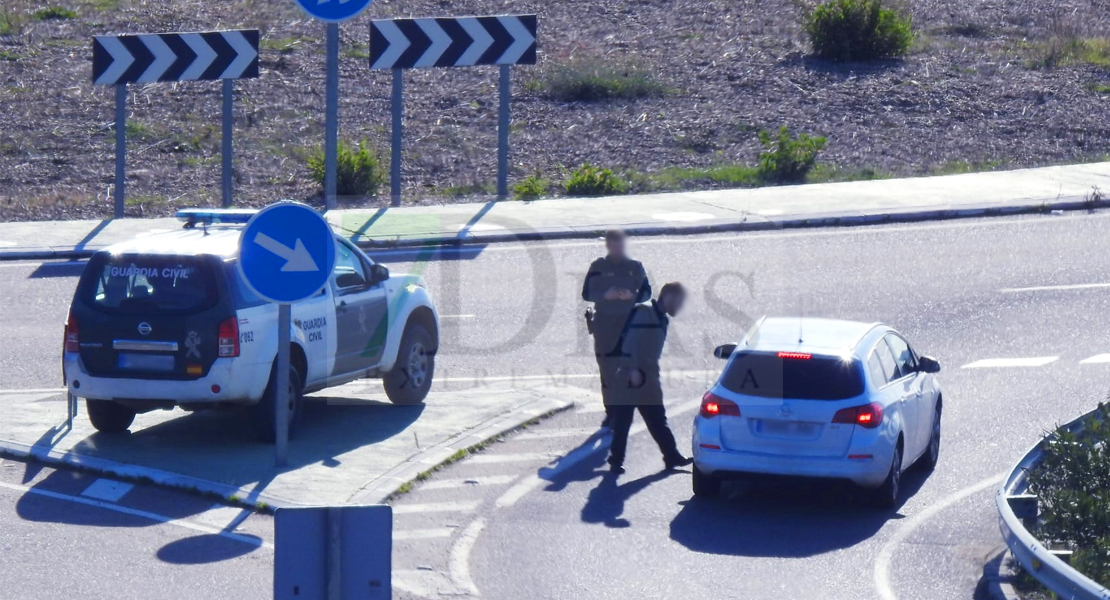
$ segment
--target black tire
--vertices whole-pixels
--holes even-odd
[[[431,335],[422,325],[410,323],[403,334],[395,365],[391,371],[385,374],[383,381],[386,394],[392,403],[398,405],[414,405],[423,402],[429,392],[434,374],[435,356]]]
[[[715,497],[719,495],[721,489],[722,481],[720,478],[704,473],[695,466],[693,469],[692,483],[693,495],[700,497]]]
[[[86,405],[89,418],[94,428],[101,432],[108,433],[121,433],[127,431],[133,422],[136,415],[136,411],[123,406],[116,402],[108,400],[100,400],[86,399]]]
[[[261,400],[250,409],[251,422],[257,438],[261,441],[267,443],[275,443],[277,435],[276,414],[277,386],[277,367],[276,362],[271,370],[270,378]],[[289,399],[290,407],[290,416],[288,426],[290,439],[295,431],[303,410],[303,379],[297,366],[291,364],[289,369],[290,385]]]
[[[941,440],[941,405],[938,403],[934,412],[929,444],[926,451],[922,456],[919,462],[920,468],[927,472],[932,472],[936,467],[939,461],[939,456]]]
[[[886,509],[892,509],[897,507],[901,496],[902,454],[902,445],[898,444],[895,449],[890,470],[886,479],[880,487],[873,492],[873,501],[876,507]]]

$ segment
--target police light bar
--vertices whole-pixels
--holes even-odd
[[[254,209],[184,209],[176,211],[176,218],[184,223],[184,228],[190,228],[198,224],[208,225],[223,224],[246,224],[258,211]]]

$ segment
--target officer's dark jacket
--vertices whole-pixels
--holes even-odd
[[[583,300],[593,302],[598,313],[608,315],[627,315],[636,303],[643,302],[651,298],[652,290],[643,266],[639,261],[628,259],[616,261],[603,257],[594,261],[590,266],[583,284],[582,295]],[[604,294],[612,287],[631,290],[635,296],[634,300],[604,300]]]

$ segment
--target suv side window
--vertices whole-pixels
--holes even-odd
[[[879,340],[875,347],[869,360],[869,367],[874,373],[877,368],[881,373],[881,377],[873,376],[877,386],[882,386],[898,377],[895,360],[887,344],[883,340]],[[877,366],[872,364],[877,362]]]
[[[917,372],[917,361],[907,342],[899,336],[893,333],[885,335],[885,340],[889,345],[894,358],[898,373],[897,377],[904,377],[912,375]]]
[[[333,282],[340,293],[362,289],[368,286],[369,278],[366,270],[366,266],[358,254],[349,246],[341,241],[337,246],[336,262],[332,277]]]

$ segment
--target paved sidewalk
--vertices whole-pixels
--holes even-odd
[[[362,245],[414,245],[464,242],[485,243],[517,239],[557,239],[594,236],[607,228],[622,227],[640,234],[695,233],[718,231],[830,225],[848,225],[1110,206],[1110,162],[1044,168],[908,179],[580,199],[556,199],[527,202],[514,201],[373,209],[336,210],[327,215],[335,228]],[[76,221],[0,223],[0,259],[41,259],[85,256],[107,245],[154,231],[178,229],[180,224],[173,219],[111,219],[102,221]]]
[[[289,448],[289,466],[281,469],[274,467],[274,446],[255,442],[245,415],[232,412],[157,411],[138,415],[129,435],[99,435],[88,422],[83,400],[72,431],[64,430],[65,396],[56,390],[0,391],[0,455],[36,459],[42,462],[117,477],[147,480],[155,484],[237,500],[253,505],[264,503],[273,507],[301,505],[338,505],[350,503],[379,503],[405,483],[456,454],[543,415],[579,404],[599,404],[598,394],[582,388],[540,386],[520,389],[483,387],[458,391],[434,391],[423,406],[393,406],[386,400],[378,382],[366,380],[311,395],[301,427]]]

